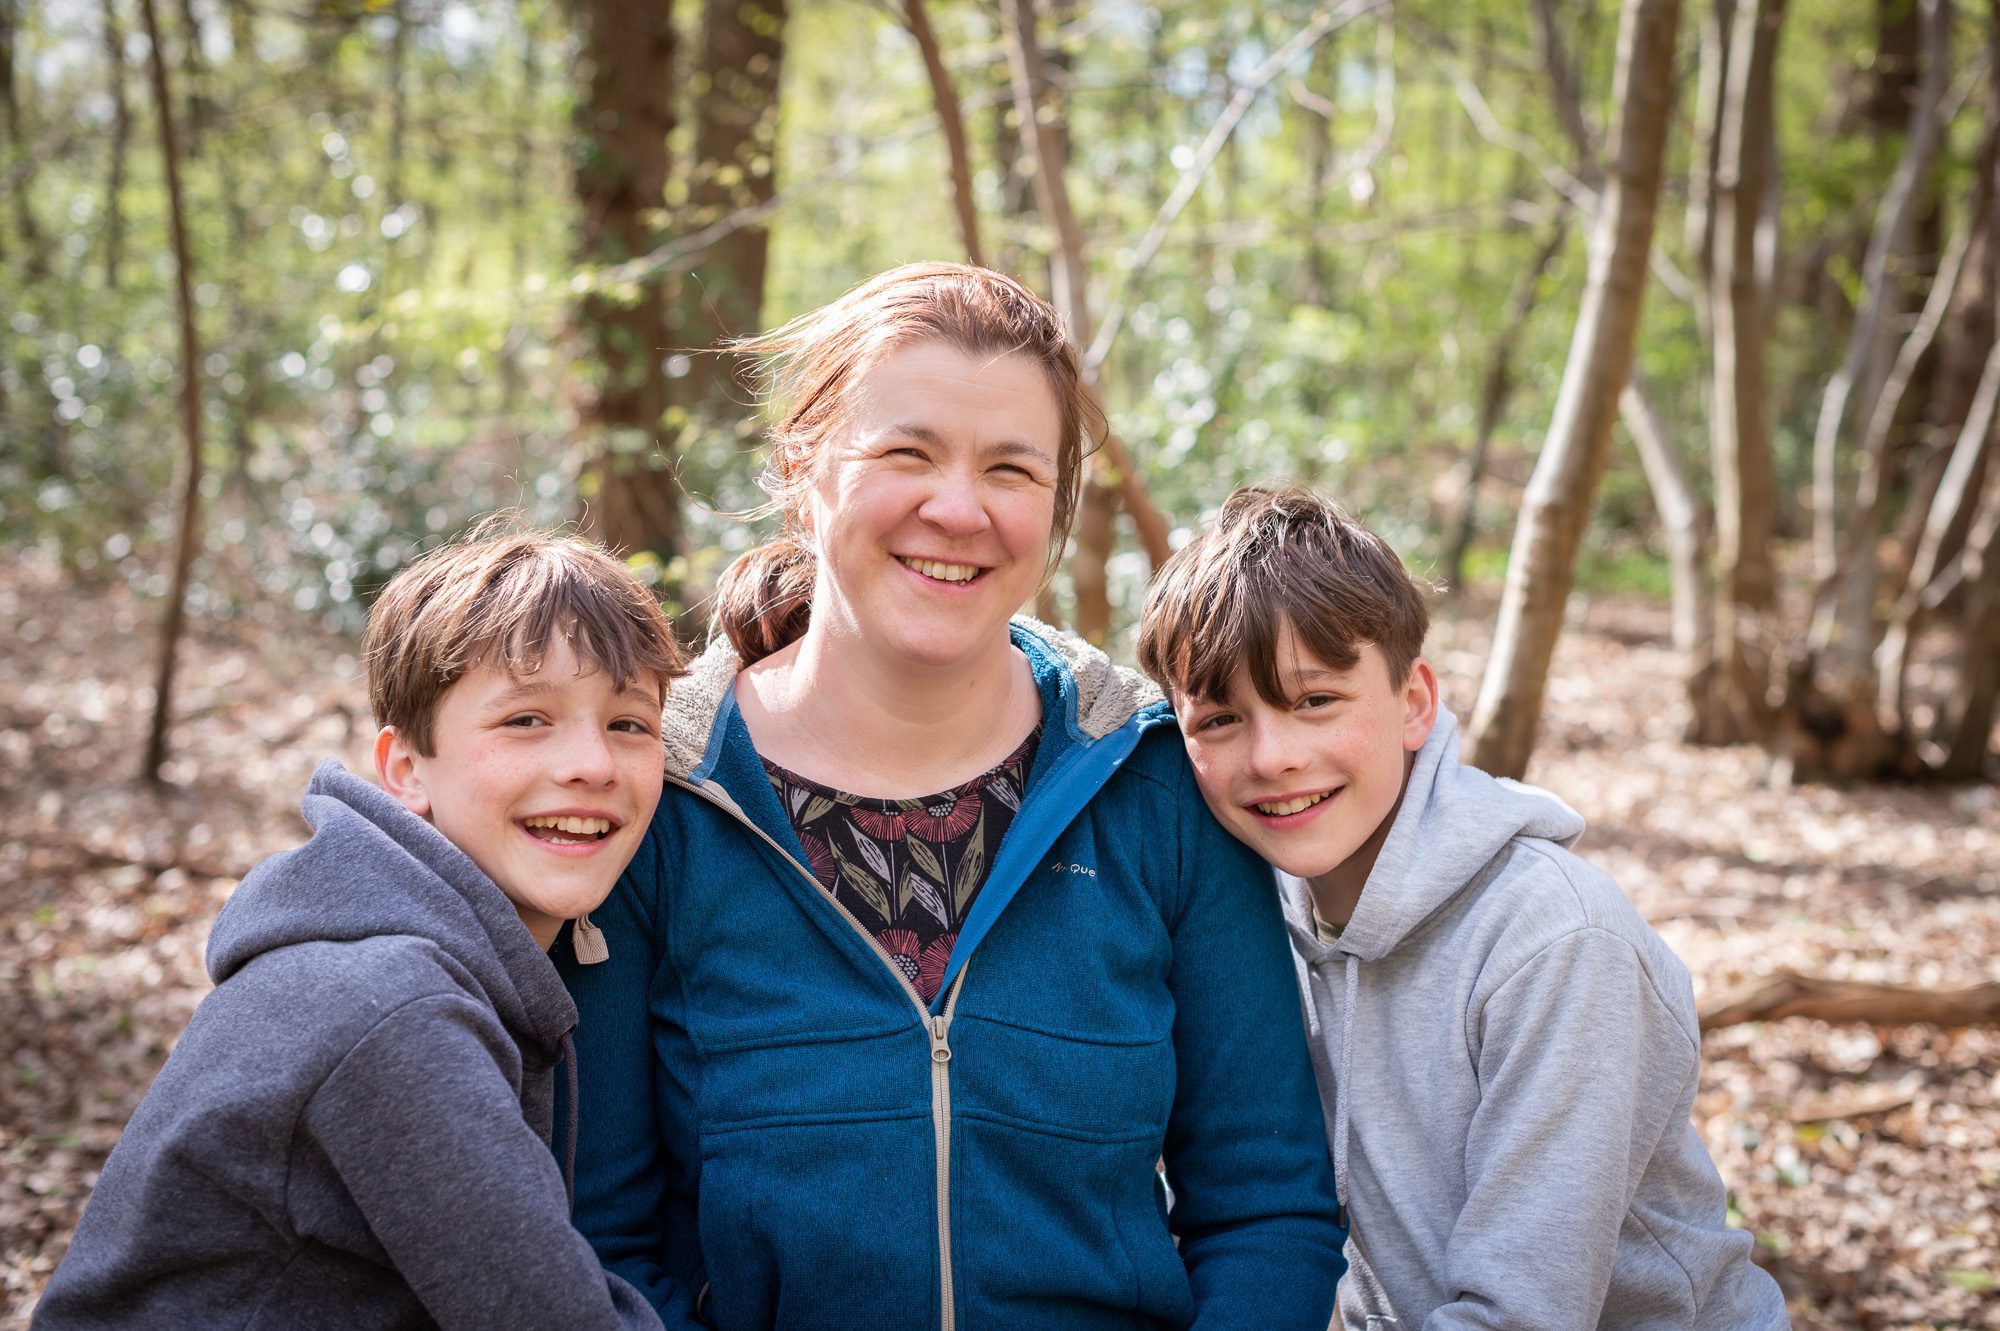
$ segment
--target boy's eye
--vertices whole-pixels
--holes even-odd
[[[1207,732],[1233,723],[1236,719],[1233,713],[1219,712],[1198,719],[1193,728],[1195,733]]]
[[[546,724],[545,719],[538,715],[532,714],[518,714],[507,718],[502,724],[506,727],[513,728],[535,728]]]
[[[642,735],[650,737],[654,734],[652,725],[645,721],[635,718],[621,718],[611,723],[611,728],[622,732]]]
[[[1300,701],[1300,707],[1307,709],[1315,709],[1330,706],[1340,700],[1337,695],[1322,693],[1306,694]]]

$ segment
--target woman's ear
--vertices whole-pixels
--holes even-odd
[[[429,817],[430,803],[418,766],[418,756],[405,737],[392,726],[385,726],[379,731],[374,747],[375,762],[380,786],[406,808],[421,817]]]

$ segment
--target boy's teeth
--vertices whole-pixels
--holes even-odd
[[[1285,816],[1299,812],[1314,805],[1328,797],[1329,791],[1317,794],[1301,796],[1290,800],[1274,803],[1259,803],[1255,806],[1259,812],[1269,816]]]
[[[535,816],[523,820],[524,825],[530,828],[544,828],[574,835],[605,835],[612,829],[608,819],[589,817],[561,816]]]
[[[922,559],[904,559],[905,564],[928,577],[947,582],[963,582],[971,580],[978,572],[977,566],[941,562]]]

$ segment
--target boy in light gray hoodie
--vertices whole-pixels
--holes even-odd
[[[1348,1331],[1668,1331],[1766,1331],[1790,1326],[1779,1288],[1750,1262],[1751,1236],[1726,1226],[1724,1188],[1689,1119],[1699,1077],[1699,1034],[1688,973],[1608,877],[1568,851],[1584,822],[1555,796],[1459,764],[1456,725],[1421,654],[1428,618],[1422,591],[1386,544],[1327,501],[1303,489],[1250,487],[1230,497],[1215,525],[1177,553],[1156,579],[1141,626],[1140,663],[1170,694],[1204,797],[1221,823],[1273,864],[1293,943],[1340,1193],[1351,1226],[1338,1320]]]

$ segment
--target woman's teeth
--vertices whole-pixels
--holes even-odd
[[[942,562],[923,559],[902,559],[905,565],[926,576],[941,581],[956,583],[971,581],[979,572],[978,566]]]
[[[547,832],[556,834],[542,838],[564,844],[596,839],[609,833],[612,825],[608,819],[592,817],[560,816],[537,816],[521,820],[523,826],[532,832]]]
[[[1254,806],[1259,812],[1267,816],[1278,817],[1290,815],[1304,810],[1330,797],[1333,792],[1320,792],[1322,793],[1301,796],[1285,801],[1273,803],[1259,803]]]

